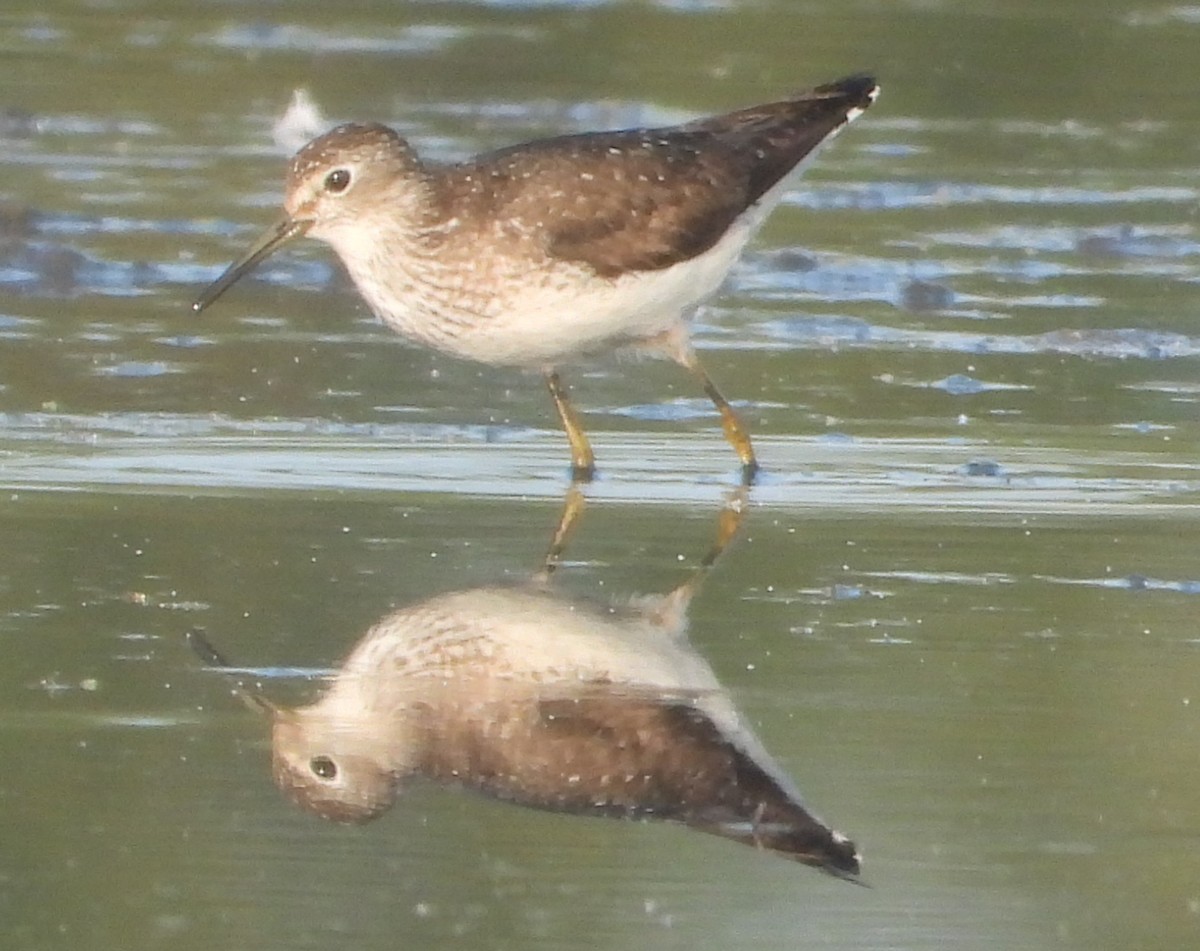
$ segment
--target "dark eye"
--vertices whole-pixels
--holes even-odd
[[[324,180],[324,187],[327,192],[336,194],[342,192],[349,186],[351,179],[351,175],[349,170],[344,168],[338,168],[328,173]]]
[[[329,780],[336,778],[338,771],[337,767],[333,760],[326,756],[316,756],[310,762],[310,767],[314,775],[322,779]]]

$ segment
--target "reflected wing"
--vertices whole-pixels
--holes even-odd
[[[701,707],[688,703],[612,695],[564,699],[543,699],[482,709],[468,735],[459,735],[457,743],[446,744],[432,772],[440,779],[462,782],[493,796],[533,807],[572,813],[679,821],[708,832],[769,849],[840,874],[857,874],[858,864],[854,846],[811,815],[795,795],[772,777],[770,764],[757,763],[730,737],[726,737]]]

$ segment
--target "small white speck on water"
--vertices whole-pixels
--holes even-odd
[[[350,533],[352,529],[348,526],[342,526],[342,529],[341,529],[343,533]]]
[[[880,636],[868,639],[868,643],[882,645],[892,645],[907,646],[914,642],[910,639],[896,637],[884,631]]]
[[[756,670],[756,665],[753,663],[746,664],[746,671],[752,671]]]

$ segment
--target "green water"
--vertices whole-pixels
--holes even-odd
[[[1200,640],[1197,635],[1200,369],[1197,113],[1187,74],[1200,52],[1200,7],[1146,3],[409,3],[247,5],[116,0],[107,4],[9,3],[0,15],[0,526],[0,817],[0,930],[5,948],[601,948],[1110,949],[1191,947],[1200,928]],[[691,606],[691,640],[812,809],[861,844],[866,890],[686,828],[553,816],[415,782],[389,814],[362,828],[326,824],[292,807],[271,784],[267,726],[188,650],[183,635],[197,625],[284,698],[305,695],[387,611],[444,592],[522,578],[539,565],[566,489],[568,450],[537,378],[452,361],[408,346],[374,323],[319,245],[289,249],[198,319],[186,305],[276,212],[284,157],[270,136],[295,87],[306,86],[331,121],[380,118],[441,159],[555,132],[668,121],[765,99],[863,68],[879,73],[883,97],[800,178],[696,330],[702,358],[750,425],[765,473],[750,495],[744,528]],[[679,586],[703,558],[737,466],[703,395],[671,364],[601,362],[569,373],[602,470],[556,583],[573,597],[623,599]]]

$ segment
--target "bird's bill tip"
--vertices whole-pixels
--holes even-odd
[[[236,260],[193,301],[191,308],[194,313],[201,312],[214,302],[239,279],[250,272],[263,260],[284,244],[305,233],[311,223],[285,214],[269,228]]]
[[[193,628],[185,634],[187,643],[193,651],[207,667],[229,672],[233,665],[212,645],[203,629]],[[259,713],[275,718],[280,714],[281,708],[264,695],[260,686],[256,683],[246,683],[239,679],[235,679],[232,691],[247,707]]]

